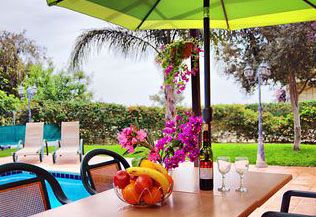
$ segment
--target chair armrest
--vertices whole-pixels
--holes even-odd
[[[54,144],[54,152],[52,153],[54,153],[61,147],[61,143],[60,140],[57,140],[57,143]]]
[[[283,212],[287,213],[289,209],[291,197],[293,196],[296,197],[315,198],[316,198],[316,192],[299,191],[295,190],[292,190],[285,192],[282,199],[281,210],[281,212]]]
[[[22,140],[19,140],[17,147],[17,151],[18,149],[22,149],[24,146],[24,144]]]
[[[306,215],[299,214],[287,213],[281,212],[267,211],[269,212],[265,212],[262,216],[263,217],[312,217],[314,216]]]
[[[42,155],[43,157],[44,155],[44,150],[45,144],[45,140],[44,138],[41,146],[40,151],[40,152]]]
[[[84,155],[84,150],[83,139],[80,139],[79,148],[79,153],[83,155]]]

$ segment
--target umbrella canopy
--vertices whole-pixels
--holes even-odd
[[[291,23],[316,20],[316,0],[113,0],[47,0],[48,5],[55,5],[66,8],[122,26],[132,30],[145,29],[197,29],[204,28],[204,93],[205,91],[203,117],[204,121],[210,127],[211,118],[210,83],[210,28],[218,28],[234,30],[238,29]]]
[[[49,5],[55,5],[66,8],[122,26],[132,30],[141,29],[203,29],[203,0],[47,0]],[[238,29],[281,24],[316,20],[316,9],[315,11],[316,0],[210,0],[210,28],[216,28],[229,29],[233,30]]]

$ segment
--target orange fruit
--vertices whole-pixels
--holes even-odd
[[[129,203],[129,204],[133,204],[134,205],[138,203],[139,203],[140,195],[136,192],[135,187],[135,183],[133,182],[129,184],[122,190],[122,195],[125,201]]]
[[[162,192],[160,191],[158,187],[152,187],[148,193],[144,194],[143,199],[146,204],[152,205],[157,203],[160,202],[163,196]]]

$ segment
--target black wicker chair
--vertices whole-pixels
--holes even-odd
[[[22,163],[8,163],[0,166],[0,175],[2,175],[11,172],[14,174],[20,172],[27,172],[36,177],[27,178],[21,181],[16,181],[0,185],[0,217],[21,217],[33,215],[47,210],[51,208],[50,203],[47,192],[45,181],[50,185],[56,198],[57,198],[60,203],[64,204],[72,202],[66,197],[61,187],[53,175],[52,175],[47,171],[39,167],[30,164]]]
[[[125,169],[130,167],[129,163],[120,155],[112,151],[103,149],[96,149],[87,153],[84,157],[81,164],[81,171],[80,171],[83,184],[87,191],[92,195],[113,188],[113,178],[116,172],[121,169],[121,163]],[[98,155],[105,155],[109,156],[114,159],[95,164],[89,165],[89,160]]]
[[[316,198],[316,192],[312,192],[300,191],[299,191],[292,190],[285,192],[282,199],[281,209],[280,212],[274,212],[270,211],[263,214],[262,217],[316,217],[316,212],[315,215],[306,215],[298,214],[288,213],[290,204],[291,197],[297,197],[312,198]]]

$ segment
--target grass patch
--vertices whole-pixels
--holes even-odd
[[[301,145],[301,149],[299,152],[293,151],[293,144],[265,144],[265,150],[266,162],[270,165],[293,166],[316,166],[316,145]],[[255,164],[256,162],[257,148],[257,144],[232,144],[226,143],[228,144],[214,144],[214,153],[215,157],[222,155],[229,156],[233,161],[236,156],[247,156],[249,159],[251,164]]]
[[[265,144],[265,148],[266,160],[269,165],[292,166],[312,166],[316,167],[316,145],[301,145],[301,150],[298,152],[293,151],[293,144]],[[223,156],[221,155],[229,156],[233,161],[236,156],[247,156],[249,159],[251,164],[255,164],[256,160],[257,148],[257,144],[223,143],[225,144],[213,143],[214,160],[218,156]],[[126,151],[119,145],[85,145],[85,153],[89,152],[89,151],[94,149],[101,148],[111,150],[120,154],[124,153]],[[0,157],[12,156],[10,154],[16,150],[14,149],[9,149],[7,150],[0,151]],[[53,152],[54,147],[49,147],[49,152]],[[127,157],[135,157],[134,153],[126,156]]]

